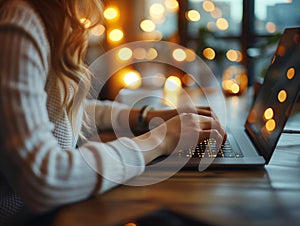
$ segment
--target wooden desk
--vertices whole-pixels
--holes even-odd
[[[261,169],[244,170],[230,169],[208,170],[203,172],[191,171],[180,171],[170,178],[160,183],[147,186],[134,187],[122,185],[104,194],[79,203],[62,208],[49,218],[52,226],[85,226],[114,225],[131,222],[140,216],[145,215],[160,209],[168,209],[194,218],[200,221],[215,225],[299,225],[300,217],[300,135],[290,134],[283,134],[274,155],[269,165]],[[164,176],[165,171],[146,171],[143,175],[132,180],[146,181],[154,177]],[[228,104],[235,104],[236,99],[228,98]],[[236,109],[242,111],[247,104],[242,107],[238,105]]]

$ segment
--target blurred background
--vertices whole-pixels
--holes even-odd
[[[197,56],[201,57],[210,68],[219,81],[224,90],[225,94],[236,95],[243,93],[246,89],[257,81],[261,81],[272,59],[277,44],[284,29],[290,27],[300,26],[300,1],[295,0],[157,0],[104,0],[105,10],[103,14],[105,19],[104,23],[99,25],[91,30],[89,49],[86,60],[88,64],[92,63],[95,59],[111,49],[130,42],[145,40],[164,41],[173,42],[183,47],[171,51],[173,59],[181,63],[194,61]],[[161,50],[153,48],[140,48],[132,49],[124,47],[120,49],[116,57],[121,61],[130,61],[136,59],[146,59],[148,63],[137,65],[130,65],[114,74],[106,83],[101,92],[100,99],[114,99],[122,88],[134,90],[149,85],[141,82],[143,77],[150,74],[158,78],[151,85],[157,88],[174,89],[178,87],[191,88],[195,86],[195,80],[192,74],[187,74],[175,67],[150,62],[159,55]],[[87,20],[83,18],[84,22],[88,25]]]

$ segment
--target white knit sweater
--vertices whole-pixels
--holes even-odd
[[[0,131],[0,168],[10,185],[21,197],[26,205],[32,210],[38,212],[46,211],[62,205],[85,199],[96,193],[101,193],[143,172],[145,163],[141,152],[135,143],[130,139],[124,138],[108,143],[88,142],[81,146],[79,152],[75,147],[78,134],[73,134],[69,120],[65,112],[57,116],[57,110],[60,99],[51,88],[54,80],[54,76],[49,68],[50,50],[44,27],[38,14],[26,3],[12,1],[9,7],[0,12],[0,115],[1,122]],[[118,112],[125,106],[119,105],[112,107],[111,103],[98,101],[96,105],[97,125],[104,128],[111,128],[111,120],[118,121],[118,114],[111,116],[112,108]],[[101,172],[100,176],[96,171]]]

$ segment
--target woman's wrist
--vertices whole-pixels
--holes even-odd
[[[143,154],[146,163],[149,163],[156,158],[167,153],[164,140],[165,140],[165,137],[164,130],[161,126],[154,129],[134,138],[133,139],[140,148]]]

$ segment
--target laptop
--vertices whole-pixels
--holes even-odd
[[[263,166],[269,163],[278,141],[293,107],[299,96],[300,78],[300,28],[286,28],[280,40],[272,61],[265,76],[264,82],[261,87],[249,111],[245,124],[235,128],[228,128],[227,133],[227,139],[223,148],[219,150],[212,139],[187,150],[180,150],[167,157],[162,160],[156,161],[151,165],[158,167],[172,167],[179,168],[184,166],[185,168],[196,167],[200,170],[208,167],[243,166],[251,167],[254,166]]]

